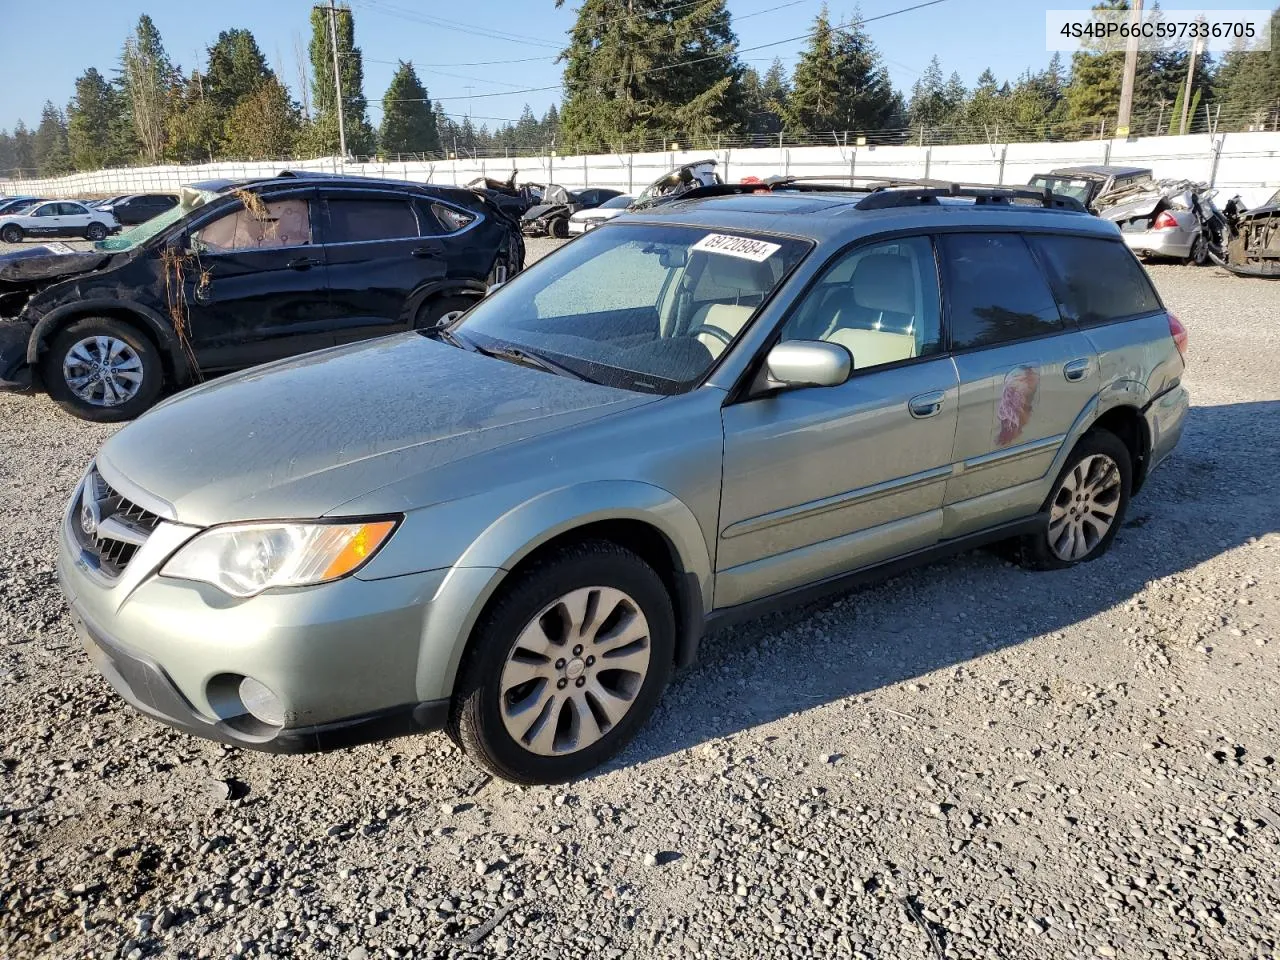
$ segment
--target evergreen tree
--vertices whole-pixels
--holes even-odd
[[[170,103],[170,89],[177,78],[177,73],[165,50],[158,30],[149,16],[142,14],[134,31],[126,41],[121,63],[121,79],[143,161],[154,164],[160,161],[165,145],[167,108]]]
[[[1065,98],[1066,80],[1060,55],[1055,53],[1046,70],[1036,73],[1024,72],[1011,91],[1007,113],[1010,134],[1002,139],[1017,139],[1025,141],[1054,138],[1054,131],[1058,129],[1066,116],[1067,106]]]
[[[582,0],[564,54],[566,100],[560,120],[566,138],[578,149],[621,148],[625,141],[635,147],[646,139],[703,136],[734,131],[740,126],[744,109],[740,80],[742,69],[736,55],[736,40],[724,0]]]
[[[907,106],[907,119],[913,131],[913,137],[921,128],[940,127],[948,118],[950,108],[946,99],[946,86],[944,82],[939,58],[935,55],[912,87],[911,96]]]
[[[166,123],[167,134],[166,157],[181,162],[212,161],[221,153],[225,144],[225,127],[229,111],[225,110],[206,95],[208,85],[206,77],[198,71],[193,71],[184,84],[171,92],[171,106]]]
[[[240,99],[227,118],[225,126],[225,149],[227,154],[238,159],[267,159],[288,158],[295,153],[300,123],[300,109],[291,99],[284,85],[273,75],[258,85],[255,91]]]
[[[797,63],[792,89],[786,101],[785,115],[790,129],[812,132],[878,130],[886,125],[894,111],[894,91],[873,43],[857,21],[847,27],[832,27],[825,4],[815,20],[808,46]]]
[[[560,116],[557,107],[553,102],[545,113],[540,123],[540,133],[542,142],[546,144],[557,143],[560,131]]]
[[[743,81],[748,106],[747,131],[756,136],[775,136],[784,129],[787,105],[791,95],[791,89],[785,68],[780,59],[775,58],[762,79],[754,69],[746,68]]]
[[[6,130],[0,129],[0,178],[10,178],[16,175],[16,161],[13,137]]]
[[[837,99],[839,92],[839,79],[837,65],[836,40],[830,24],[828,9],[825,2],[812,25],[807,48],[801,54],[794,69],[791,93],[786,103],[785,118],[787,127],[795,131],[823,131],[836,129]]]
[[[514,126],[513,135],[514,145],[517,150],[523,153],[531,153],[536,152],[543,142],[538,122],[530,106],[525,104],[520,117]]]
[[[225,115],[230,113],[241,101],[249,97],[275,77],[250,30],[237,28],[222,31],[208,51],[208,65],[203,77],[203,97]]]
[[[337,7],[336,22],[337,43],[343,99],[343,115],[348,152],[357,156],[368,155],[374,147],[374,132],[367,118],[367,103],[363,90],[363,62],[361,50],[354,45],[354,18],[350,7]],[[339,146],[339,134],[335,101],[333,46],[330,31],[330,14],[327,9],[313,8],[311,15],[312,36],[309,51],[313,75],[312,96],[314,120],[310,130],[311,149],[324,153],[337,153]]]
[[[66,120],[61,110],[50,101],[46,101],[41,114],[41,121],[32,138],[32,145],[37,170],[41,176],[57,176],[69,173],[73,169],[69,147]]]
[[[411,64],[401,60],[383,100],[383,119],[379,135],[380,149],[385,154],[436,154],[440,152],[441,145],[434,114],[428,93]]]
[[[21,175],[31,177],[36,171],[36,161],[32,133],[27,127],[24,121],[20,119],[15,125],[12,136],[13,148],[13,165]]]
[[[858,20],[849,26],[840,29],[836,41],[840,94],[837,120],[844,130],[874,130],[884,128],[890,121],[896,109],[896,96],[878,51]]]
[[[127,163],[134,151],[127,138],[131,121],[127,115],[124,100],[119,91],[105,80],[98,70],[91,67],[76,79],[74,96],[67,109],[69,150],[73,166],[78,170],[95,170]]]
[[[1254,50],[1243,44],[1239,45],[1225,56],[1214,80],[1213,96],[1220,100],[1222,108],[1222,127],[1229,129],[1245,130],[1254,129],[1274,129],[1280,122],[1280,7],[1271,16],[1271,48],[1269,52]]]

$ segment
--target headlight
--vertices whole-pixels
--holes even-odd
[[[395,519],[352,523],[250,523],[213,528],[193,538],[162,567],[161,576],[207,582],[235,597],[250,597],[270,588],[310,585],[339,579],[356,571],[373,556],[395,529]]]

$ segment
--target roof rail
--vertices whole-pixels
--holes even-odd
[[[927,186],[916,187],[906,184],[900,189],[897,184],[876,188],[854,206],[861,210],[887,209],[923,205],[938,205],[941,197],[972,198],[975,205],[1005,208],[1016,206],[1018,201],[1031,201],[1043,208],[1084,213],[1088,212],[1082,203],[1074,197],[1053,193],[1048,187],[1042,190],[979,184],[954,183],[939,185],[935,182]]]

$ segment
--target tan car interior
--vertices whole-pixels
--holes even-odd
[[[853,356],[855,370],[908,359],[918,354],[917,308],[923,301],[920,269],[914,249],[906,245],[894,245],[895,252],[867,251],[839,263],[808,296],[799,313],[788,322],[785,338],[823,340],[845,346]],[[704,299],[703,289],[709,273],[715,286],[714,297],[721,302],[706,304],[693,317],[692,328],[704,325],[722,331],[729,340],[738,334],[758,306],[758,299],[743,304],[741,298],[771,286],[771,279],[758,274],[766,265],[729,257],[712,257],[699,284],[698,299]],[[704,332],[696,337],[717,357],[727,346],[723,338]]]
[[[244,207],[203,227],[194,237],[212,252],[253,249],[265,249],[305,245],[311,243],[311,228],[308,203],[304,200],[294,199],[265,203],[258,214]]]

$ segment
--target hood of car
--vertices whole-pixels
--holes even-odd
[[[110,258],[111,254],[97,251],[76,251],[69,247],[62,250],[58,246],[41,245],[37,246],[26,246],[15,252],[0,255],[0,282],[28,284],[34,281],[55,279],[98,269]]]
[[[564,377],[470,352],[412,333],[323,351],[260,367],[197,387],[158,406],[109,439],[98,455],[97,465],[107,483],[178,521],[202,526],[240,520],[317,517],[341,512],[342,504],[391,483],[504,445],[522,442],[646,403],[657,398]],[[439,491],[424,481],[420,493],[402,505],[407,510],[476,491]]]
[[[528,220],[535,220],[553,211],[562,210],[568,207],[569,203],[551,203],[549,204],[540,204],[530,207],[523,215],[523,219]]]

